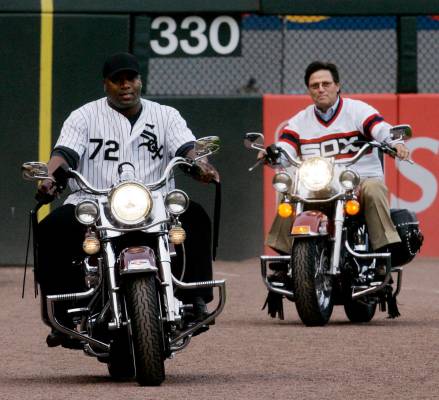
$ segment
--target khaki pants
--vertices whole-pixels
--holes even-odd
[[[387,197],[387,188],[382,180],[374,178],[367,178],[361,182],[360,186],[361,190],[361,204],[368,229],[369,235],[373,250],[383,247],[392,243],[400,242],[400,239],[391,219]],[[292,243],[292,237],[290,233],[292,222],[292,218],[282,218],[276,215],[266,240],[265,244],[277,251],[283,253],[290,254]]]

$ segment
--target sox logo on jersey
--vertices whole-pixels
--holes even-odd
[[[333,157],[340,158],[349,157],[360,150],[360,148],[354,144],[359,140],[365,140],[365,137],[361,133],[357,131],[346,133],[334,134],[326,135],[316,139],[300,139],[297,133],[288,129],[284,129],[281,139],[288,142],[293,145],[300,154],[307,157],[314,156]]]
[[[360,139],[360,135],[354,135],[356,136],[334,138],[315,143],[308,143],[304,142],[300,147],[301,154],[304,156],[316,156],[331,157],[341,155],[341,156],[351,154],[359,151],[360,147],[355,146],[354,143]]]
[[[152,156],[153,160],[157,158],[162,159],[163,157],[163,145],[159,147],[158,146],[157,137],[153,132],[147,131],[146,129],[139,135],[142,137],[149,140],[146,142],[142,143],[137,147],[139,148],[143,146],[146,146],[148,151],[152,153]],[[146,123],[145,125],[146,127],[151,129],[152,130],[154,129],[155,125]]]

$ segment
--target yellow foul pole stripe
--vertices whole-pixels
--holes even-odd
[[[41,24],[40,47],[40,73],[39,124],[39,161],[46,162],[50,159],[52,128],[52,82],[53,38],[53,0],[41,0]],[[40,220],[46,216],[50,211],[50,206],[46,205],[40,209],[38,216]]]

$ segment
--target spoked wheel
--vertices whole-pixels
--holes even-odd
[[[157,294],[155,278],[152,274],[129,277],[125,283],[127,309],[132,331],[134,356],[135,360],[136,378],[137,382],[143,386],[157,386],[161,384],[165,378],[163,339],[162,325],[160,321],[160,309]]]
[[[372,303],[364,302],[356,300],[348,300],[344,305],[345,312],[348,318],[352,322],[357,323],[361,323],[370,322],[373,318],[375,314],[377,305],[376,303]]]
[[[303,238],[294,240],[291,260],[293,273],[292,277],[295,302],[297,311],[303,323],[308,326],[324,326],[329,320],[333,310],[332,285],[333,277],[328,274],[329,270],[329,252],[327,241],[321,238]]]

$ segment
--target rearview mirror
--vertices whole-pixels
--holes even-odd
[[[265,149],[264,144],[264,135],[260,133],[250,132],[251,133],[246,133],[244,139],[244,144],[246,148],[259,150],[263,150]]]
[[[26,162],[21,166],[22,175],[25,180],[35,181],[37,180],[50,179],[48,172],[48,168],[46,163],[38,162]]]
[[[194,147],[194,150],[198,159],[217,152],[219,150],[220,146],[220,138],[217,136],[208,136],[196,140]]]
[[[391,139],[394,140],[406,140],[412,137],[412,129],[410,125],[406,124],[400,124],[402,125],[397,125],[393,126],[390,130]]]

